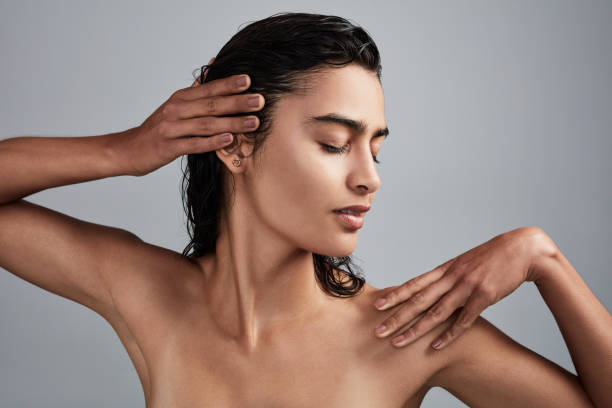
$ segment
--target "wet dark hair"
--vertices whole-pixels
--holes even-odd
[[[252,154],[256,153],[269,134],[277,101],[287,94],[302,94],[308,91],[314,75],[326,69],[345,66],[351,62],[375,73],[380,82],[381,68],[379,52],[373,40],[364,29],[339,16],[303,13],[279,13],[258,21],[252,22],[235,34],[222,48],[211,65],[203,65],[200,69],[200,83],[239,74],[249,74],[252,86],[241,93],[258,93],[263,95],[266,103],[261,110],[248,113],[258,117],[260,125],[254,132],[244,134],[253,146]],[[187,230],[191,240],[183,251],[183,256],[198,257],[215,251],[223,197],[223,172],[230,173],[214,151],[187,155],[187,169],[183,173],[181,188],[184,209],[188,219]],[[348,256],[336,258],[313,253],[313,260],[317,279],[324,292],[335,297],[348,297],[357,295],[365,283],[362,272],[355,274],[352,269],[361,270]],[[227,116],[244,116],[241,113]],[[202,79],[205,68],[206,78]]]

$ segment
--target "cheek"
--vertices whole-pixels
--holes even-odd
[[[274,159],[266,161],[265,170],[258,174],[256,197],[260,213],[268,224],[299,247],[313,252],[330,256],[346,256],[353,252],[356,242],[356,233],[347,233],[337,221],[332,209],[344,204],[347,193],[342,190],[343,186],[342,175],[332,155],[327,156],[314,150],[307,152],[286,152],[274,155]]]
[[[261,188],[259,192],[262,203],[268,203],[264,206],[268,211],[283,217],[285,222],[295,223],[302,226],[306,221],[315,223],[327,210],[331,211],[333,204],[337,199],[332,195],[338,188],[334,173],[324,167],[325,161],[316,157],[316,153],[306,151],[304,147],[301,152],[288,150],[275,153],[273,159],[266,161],[265,171],[258,175],[257,183]]]

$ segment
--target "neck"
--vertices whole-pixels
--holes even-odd
[[[205,300],[211,316],[219,331],[226,337],[238,343],[249,352],[255,350],[260,343],[288,332],[293,328],[303,326],[306,322],[320,319],[332,299],[318,286],[311,252],[299,248],[277,232],[254,220],[252,211],[235,210],[228,221],[222,221],[215,252],[200,259],[205,279]]]

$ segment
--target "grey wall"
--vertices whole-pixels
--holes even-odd
[[[5,1],[0,2],[0,138],[23,136],[89,136],[119,131],[138,125],[176,90],[192,84],[192,70],[207,62],[244,23],[286,10],[343,15],[366,28],[381,50],[387,121],[391,134],[380,154],[382,184],[354,252],[370,283],[381,288],[403,282],[503,232],[526,225],[538,225],[551,236],[608,311],[612,303],[612,222],[611,155],[612,103],[612,2],[548,1],[387,2],[382,7],[370,1],[310,1],[307,8],[299,1],[215,2]],[[42,290],[3,270],[0,276],[0,407],[143,407],[144,399],[137,374],[114,331],[103,318],[83,306]],[[178,160],[144,177],[117,177],[46,190],[27,199],[84,220],[125,228],[149,242],[181,252],[187,241],[179,193],[180,164]],[[525,285],[481,314],[514,339],[576,374],[560,331],[533,283]],[[459,407],[466,406],[443,389],[435,388],[425,397],[424,407]]]

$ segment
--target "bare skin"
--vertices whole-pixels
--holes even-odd
[[[143,385],[147,407],[216,407],[220,406],[269,407],[325,406],[330,407],[418,407],[430,387],[428,380],[443,363],[447,355],[429,348],[430,341],[451,323],[450,319],[408,347],[398,350],[388,340],[375,337],[371,330],[376,321],[395,312],[396,308],[381,312],[372,308],[372,301],[390,289],[378,289],[367,283],[357,297],[342,299],[329,298],[324,310],[302,316],[294,321],[277,326],[269,336],[261,339],[257,348],[247,352],[241,344],[218,328],[214,316],[201,293],[206,278],[201,272],[202,265],[212,261],[211,257],[187,260],[145,243],[141,243],[134,258],[147,259],[145,267],[152,276],[144,290],[133,291],[131,297],[124,297],[118,307],[122,318],[115,321],[109,319],[133,361]],[[421,318],[420,314],[407,328]]]
[[[0,267],[44,289],[84,305],[102,315],[117,332],[138,372],[148,408],[219,406],[251,406],[402,407],[418,406],[429,388],[440,385],[471,406],[558,406],[559,399],[575,407],[591,406],[576,376],[513,341],[479,316],[470,329],[444,349],[434,351],[429,344],[455,321],[454,315],[400,350],[373,334],[373,327],[391,316],[402,304],[380,312],[371,304],[393,287],[380,290],[367,284],[359,295],[348,299],[331,298],[315,286],[311,252],[342,256],[353,253],[357,234],[342,228],[331,209],[372,200],[379,183],[372,156],[379,152],[382,138],[369,137],[384,125],[382,88],[367,72],[346,67],[307,99],[284,98],[276,130],[267,142],[264,168],[253,167],[248,158],[241,167],[231,166],[244,145],[223,146],[217,135],[231,130],[239,141],[243,118],[214,117],[229,113],[258,110],[261,106],[247,108],[247,95],[232,96],[236,89],[233,77],[178,91],[138,128],[116,134],[77,138],[15,138],[0,141]],[[47,188],[118,175],[145,175],[183,154],[215,150],[235,178],[238,196],[228,219],[224,218],[215,253],[194,260],[145,242],[126,230],[83,221],[20,199]],[[334,124],[301,127],[303,118],[333,110],[367,123],[367,133],[358,135]],[[350,145],[345,156],[334,156],[319,149],[321,144]],[[573,294],[561,278],[548,292]],[[416,323],[428,309],[412,320]]]
[[[371,329],[397,309],[380,312],[371,306],[381,290],[367,284],[359,295],[346,299],[332,298],[317,287],[311,253],[344,256],[354,252],[358,231],[341,226],[332,210],[352,204],[371,204],[380,183],[373,156],[379,153],[384,138],[372,136],[385,127],[383,89],[374,74],[354,65],[321,74],[307,95],[288,95],[278,102],[277,118],[261,156],[249,156],[251,151],[238,131],[234,142],[216,153],[235,180],[236,197],[231,208],[224,207],[215,252],[193,261],[142,242],[134,243],[133,253],[126,257],[135,261],[126,269],[143,271],[132,281],[113,288],[117,315],[108,319],[119,334],[138,370],[149,408],[192,406],[289,407],[295,406],[418,407],[429,387],[427,381],[443,364],[446,354],[433,351],[428,343],[448,325],[443,324],[404,350],[398,350],[386,339],[378,339]],[[304,123],[306,118],[332,112],[363,121],[367,127],[364,133],[353,132],[335,123]],[[351,144],[344,156],[324,151],[322,143],[338,147]],[[242,166],[236,167],[231,163],[239,157]]]
[[[382,137],[372,137],[375,129],[385,127],[382,90],[376,78],[361,68],[347,67],[319,84],[319,90],[306,99],[286,97],[276,131],[268,139],[263,167],[257,169],[247,157],[240,168],[231,163],[246,146],[239,143],[225,151],[217,136],[228,131],[241,141],[242,119],[215,116],[259,109],[263,105],[247,107],[247,95],[232,96],[237,89],[233,77],[178,91],[138,127],[118,134],[75,138],[13,138],[0,143],[0,186],[0,265],[10,272],[42,288],[93,309],[110,323],[127,349],[142,383],[147,407],[192,406],[364,406],[400,406],[407,401],[418,404],[441,358],[423,358],[434,354],[427,344],[443,327],[401,352],[386,340],[375,337],[371,329],[395,308],[382,313],[371,306],[378,289],[369,285],[355,298],[335,299],[322,292],[315,283],[311,252],[340,256],[353,253],[358,234],[341,226],[332,210],[352,204],[371,203],[379,182],[372,155],[379,153]],[[228,220],[224,218],[216,251],[221,261],[210,256],[195,260],[145,242],[127,230],[83,221],[21,199],[27,195],[52,187],[120,175],[143,176],[184,154],[214,151],[235,176],[237,196]],[[361,135],[334,124],[301,125],[304,118],[333,111],[364,121],[368,129]],[[340,146],[353,142],[345,156],[331,154],[320,146],[324,143]],[[266,251],[264,260],[250,259]],[[295,181],[308,184],[293,189]]]

